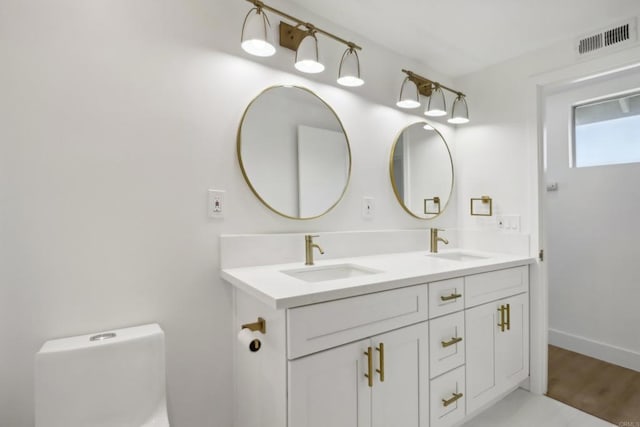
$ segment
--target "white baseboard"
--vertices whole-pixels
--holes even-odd
[[[549,344],[579,353],[636,371],[640,371],[640,353],[580,336],[549,328]]]

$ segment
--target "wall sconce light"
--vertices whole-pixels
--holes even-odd
[[[429,97],[427,107],[424,114],[428,116],[435,117],[445,116],[447,114],[446,109],[446,103],[444,93],[440,85],[435,83],[435,87],[432,88],[431,94]]]
[[[301,41],[296,50],[295,68],[302,72],[306,73],[315,74],[324,71],[325,67],[319,60],[318,45],[318,41],[316,37],[315,32],[311,30]]]
[[[360,74],[360,63],[357,51],[363,49],[354,43],[343,39],[333,34],[316,27],[312,24],[301,20],[272,7],[259,0],[246,0],[254,5],[245,18],[242,31],[242,48],[250,54],[263,57],[275,54],[275,48],[269,41],[270,24],[264,10],[270,11],[283,17],[288,20],[295,22],[294,26],[281,21],[279,26],[280,46],[296,51],[295,68],[302,72],[309,73],[319,73],[324,71],[325,67],[320,60],[317,35],[319,33],[338,41],[348,47],[342,57],[339,67],[337,82],[341,85],[351,87],[361,86],[364,82]]]
[[[351,87],[355,87],[363,85],[365,81],[361,78],[360,69],[360,63],[356,48],[354,45],[350,44],[343,54],[340,64],[337,82],[344,86]]]
[[[463,124],[469,122],[468,113],[468,108],[465,97],[459,94],[458,97],[454,101],[452,108],[452,112],[451,117],[448,121],[449,123],[458,124]]]
[[[468,113],[468,108],[464,94],[448,87],[407,70],[401,70],[407,75],[403,81],[400,92],[399,101],[395,104],[401,108],[416,108],[420,106],[420,95],[428,98],[427,105],[424,114],[431,117],[445,116],[447,113],[446,106],[446,102],[443,89],[457,95],[452,107],[451,117],[447,121],[453,124],[460,124],[469,122]]]
[[[241,39],[241,47],[248,53],[255,56],[264,57],[268,57],[274,55],[276,51],[271,40],[271,27],[268,18],[260,6],[256,6],[249,11],[244,20]]]
[[[416,83],[408,77],[406,77],[403,82],[401,88],[398,102],[396,104],[399,108],[410,109],[416,108],[420,106],[419,89]]]

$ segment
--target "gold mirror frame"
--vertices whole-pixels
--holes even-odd
[[[305,221],[315,219],[323,216],[332,210],[341,202],[345,195],[351,179],[352,163],[352,157],[349,139],[343,124],[336,112],[332,107],[313,91],[305,87],[294,85],[275,85],[266,88],[253,98],[250,103],[246,107],[239,124],[237,134],[236,148],[239,165],[243,176],[247,184],[257,199],[271,211],[279,215],[289,219]],[[254,104],[261,96],[269,91],[278,88],[293,88],[302,90],[312,95],[316,98],[333,114],[339,125],[345,138],[348,158],[348,168],[347,179],[338,200],[324,211],[318,215],[310,217],[297,217],[289,215],[279,211],[269,204],[258,192],[250,180],[244,165],[242,158],[242,141],[241,134],[243,125],[248,112]]]
[[[455,179],[452,155],[447,143],[442,134],[429,123],[425,121],[417,121],[405,126],[397,135],[391,148],[389,160],[389,171],[392,187],[397,200],[401,207],[409,214],[415,218],[423,220],[431,220],[437,218],[445,212],[451,200]],[[428,218],[418,216],[407,207],[398,191],[398,187],[394,175],[394,155],[396,147],[401,136],[408,128],[417,124],[430,126],[433,128],[428,132],[436,132],[441,139],[447,151],[449,158],[451,169],[451,182],[449,191],[446,202],[443,207],[441,207],[440,212]]]

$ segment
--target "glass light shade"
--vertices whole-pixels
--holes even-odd
[[[448,122],[454,124],[463,124],[469,122],[468,113],[468,108],[465,97],[461,95],[458,95],[453,104],[452,109],[452,113],[451,118],[448,119]]]
[[[352,48],[348,48],[344,53],[341,60],[339,68],[339,73],[337,81],[340,85],[351,87],[355,87],[363,85],[364,83],[360,76],[360,67],[359,58],[356,51]]]
[[[406,76],[402,84],[399,99],[396,105],[401,108],[407,109],[411,109],[416,108],[420,106],[419,93],[417,85]]]
[[[300,43],[296,51],[295,68],[302,72],[314,74],[324,71],[325,67],[319,60],[317,39],[314,34],[307,34]]]
[[[440,86],[435,86],[432,90],[431,95],[428,102],[427,108],[424,113],[425,115],[434,117],[443,116],[447,114],[446,109],[446,104],[444,94]]]
[[[274,55],[276,51],[271,38],[271,27],[267,16],[259,8],[252,8],[246,16],[243,25],[241,40],[241,48],[251,55],[262,57],[266,57]]]
[[[430,125],[431,124],[425,123],[423,127],[424,130],[428,130],[431,131],[436,130]]]

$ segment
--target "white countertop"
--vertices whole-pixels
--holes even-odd
[[[441,250],[442,255],[451,252],[462,252],[486,257],[462,261],[432,257],[427,251],[409,252],[360,257],[335,259],[323,261],[320,256],[316,257],[315,265],[306,267],[303,262],[227,269],[221,271],[222,278],[243,291],[254,296],[275,309],[283,309],[414,285],[534,263],[537,259],[527,256],[460,250]],[[281,271],[336,265],[350,264],[380,271],[380,273],[318,282],[307,282],[288,275]]]

